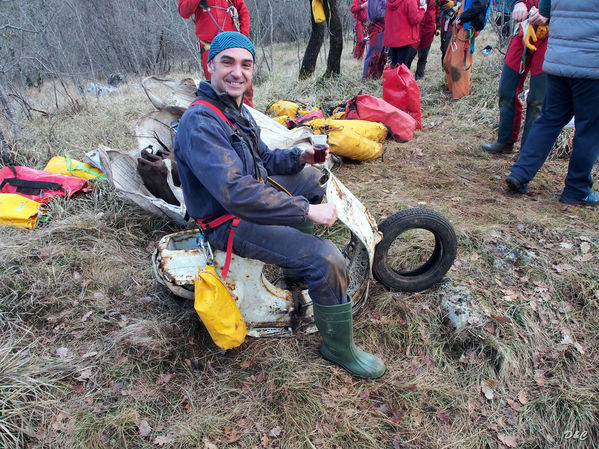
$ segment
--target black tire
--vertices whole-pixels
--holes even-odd
[[[403,210],[392,215],[379,224],[378,228],[383,234],[383,239],[376,245],[373,266],[373,273],[375,278],[387,287],[393,290],[414,292],[424,290],[441,280],[453,264],[457,251],[457,238],[453,227],[449,221],[440,214],[428,209],[415,208]],[[389,252],[394,242],[407,231],[418,229],[428,231],[434,236],[434,249],[428,258],[418,267],[407,270],[398,270],[391,265],[389,258]]]

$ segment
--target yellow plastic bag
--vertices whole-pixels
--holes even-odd
[[[223,349],[231,349],[242,344],[247,333],[247,329],[240,312],[232,296],[212,266],[206,265],[203,270],[199,269],[195,277],[194,297],[195,297],[194,307],[216,345]]]
[[[285,126],[289,117],[286,115],[281,115],[283,116],[279,116],[273,117],[273,120]]]
[[[358,161],[373,159],[382,155],[382,143],[374,141],[362,136],[356,132],[350,129],[332,130],[328,132],[328,143],[332,152],[341,156]]]
[[[45,171],[70,176],[74,176],[88,180],[97,178],[103,175],[100,170],[90,165],[71,158],[67,155],[66,157],[58,156],[51,158],[44,169]]]
[[[325,129],[340,130],[344,130],[349,129],[359,134],[364,137],[377,142],[382,142],[387,138],[388,132],[387,128],[382,123],[363,120],[347,120],[325,119],[316,119],[309,122],[309,124],[312,128],[321,130]]]
[[[296,117],[296,114],[301,105],[298,103],[286,100],[280,100],[271,104],[267,109],[267,113],[276,116],[281,116]]]
[[[44,210],[41,204],[35,201],[20,195],[12,193],[0,193],[0,225],[6,225],[20,227],[28,229],[33,229],[37,224],[39,216],[39,212]]]
[[[372,122],[361,120],[346,120],[316,119],[306,123],[318,134],[324,133],[328,134],[328,143],[332,153],[358,161],[371,159],[382,156],[382,142],[385,138],[387,134],[387,130],[384,125],[377,122]]]
[[[312,12],[314,19],[315,22],[318,23],[324,22],[326,19],[325,13],[323,5],[322,0],[312,0]]]

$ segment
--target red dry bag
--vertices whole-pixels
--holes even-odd
[[[408,141],[412,139],[414,131],[417,125],[416,120],[406,112],[402,111],[384,100],[370,95],[358,95],[348,101],[346,105],[346,119],[358,119],[382,123],[390,129],[393,135],[394,139],[401,141]]]
[[[31,199],[40,203],[44,204],[48,202],[53,198],[57,196],[61,196],[69,198],[74,194],[81,191],[86,192],[90,190],[86,180],[75,176],[68,176],[44,171],[22,166],[7,166],[0,169],[0,192],[5,193],[15,193]]]
[[[421,112],[420,93],[418,85],[410,70],[403,64],[393,68],[387,67],[383,72],[383,99],[397,108],[410,114],[417,122],[417,129],[422,129],[421,122]]]

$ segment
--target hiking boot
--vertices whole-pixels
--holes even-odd
[[[528,187],[528,183],[524,183],[519,180],[516,178],[510,175],[505,180],[506,183],[508,187],[511,192],[521,194],[525,194],[527,191]]]
[[[512,153],[514,144],[512,143],[507,143],[493,142],[495,143],[481,145],[481,147],[485,152],[493,154]]]
[[[594,191],[590,191],[592,192],[584,198],[578,200],[566,197],[562,194],[559,200],[563,203],[568,204],[574,205],[591,206],[599,206],[599,193]]]

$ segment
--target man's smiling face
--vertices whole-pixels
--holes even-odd
[[[217,92],[225,92],[235,100],[238,106],[241,106],[243,95],[251,83],[254,64],[252,55],[247,49],[235,47],[224,50],[215,56],[208,64],[208,70],[211,75],[211,81],[212,85]]]

